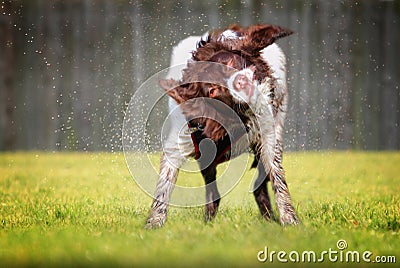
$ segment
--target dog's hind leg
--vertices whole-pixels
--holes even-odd
[[[274,120],[267,110],[268,112],[266,112],[260,117],[262,121],[260,123],[262,145],[261,152],[261,159],[266,171],[268,174],[271,181],[277,206],[280,216],[280,222],[282,225],[293,224],[298,224],[299,220],[293,207],[285,176],[284,170],[282,166],[282,155],[283,151],[282,140],[283,121],[284,115],[283,113],[278,113]]]
[[[275,120],[275,136],[274,155],[272,167],[271,172],[271,177],[272,186],[274,190],[276,202],[280,215],[280,222],[282,225],[291,224],[299,224],[300,222],[293,207],[291,199],[285,177],[285,173],[282,165],[283,149],[283,130],[284,120],[286,113],[288,100],[286,90],[286,85],[285,83],[280,86],[278,86],[276,91],[279,92],[279,88],[282,92],[278,94],[282,94],[282,102],[280,108],[276,111]]]
[[[293,206],[287,184],[285,179],[285,175],[284,170],[282,166],[282,154],[281,147],[278,143],[276,146],[275,154],[271,171],[270,176],[275,196],[277,207],[279,211],[280,217],[280,221],[281,225],[293,224],[295,225],[300,223]]]
[[[156,228],[160,227],[164,225],[167,219],[167,215],[170,198],[176,182],[177,177],[179,172],[179,168],[175,165],[169,162],[167,157],[165,153],[164,153],[161,158],[159,179],[154,197],[151,212],[146,222],[146,228]]]
[[[174,114],[175,118],[172,122],[171,132],[163,145],[163,153],[161,157],[159,177],[150,214],[146,222],[146,228],[155,228],[163,226],[167,219],[167,212],[171,196],[178,176],[179,170],[185,162],[188,157],[193,153],[194,149],[190,135],[185,134],[184,128],[181,132],[181,125],[187,126],[183,115],[179,114]]]

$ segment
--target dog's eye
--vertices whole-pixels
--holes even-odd
[[[215,95],[216,92],[219,92],[217,91],[218,87],[214,85],[209,85],[207,89],[210,96]]]

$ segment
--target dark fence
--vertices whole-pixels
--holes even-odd
[[[286,127],[285,146],[288,150],[328,149],[400,149],[400,88],[400,60],[398,51],[400,47],[400,1],[263,1],[259,0],[231,1],[164,1],[54,0],[19,0],[13,1],[1,1],[0,28],[0,150],[121,150],[121,131],[124,112],[133,93],[151,75],[169,66],[171,48],[180,40],[190,35],[201,35],[211,28],[221,28],[233,23],[243,24],[264,23],[278,24],[293,30],[297,33],[278,42],[287,54],[290,103]]]

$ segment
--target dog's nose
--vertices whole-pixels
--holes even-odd
[[[237,83],[239,91],[240,90],[241,90],[244,85],[244,82],[242,78],[239,78],[238,82]]]
[[[235,80],[234,83],[234,89],[237,91],[241,91],[245,88],[247,83],[248,83],[247,78],[243,75],[238,75]]]

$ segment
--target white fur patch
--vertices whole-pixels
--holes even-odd
[[[182,70],[186,67],[186,63],[191,59],[192,53],[196,49],[197,43],[201,37],[199,36],[191,36],[181,41],[173,48],[171,57],[170,66],[171,67],[168,74],[167,74],[166,78],[173,78],[177,80],[181,79],[182,74]]]
[[[253,77],[254,73],[250,68],[246,68],[244,69],[239,71],[233,74],[227,81],[228,89],[231,94],[233,98],[240,102],[240,101],[245,102],[249,104],[255,104],[258,97],[258,90],[254,90],[254,91],[250,97],[245,91],[238,91],[235,89],[234,82],[237,77],[237,76],[242,75],[246,77],[249,81],[252,81],[252,86],[257,89],[257,82],[253,81]]]
[[[167,159],[171,164],[179,166],[184,162],[186,157],[194,152],[193,142],[190,134],[186,134],[188,131],[187,121],[175,100],[169,96],[169,111],[171,113],[171,132],[164,144],[165,147],[163,148],[167,155]],[[171,57],[169,74],[168,72],[166,78],[173,78],[177,80],[182,79],[182,70],[186,67],[186,63],[191,60],[192,51],[196,50],[197,43],[201,40],[201,36],[191,36],[178,43],[173,49]]]
[[[285,67],[286,63],[286,59],[284,54],[280,47],[276,44],[272,44],[262,50],[261,52],[261,56],[266,63],[268,63],[269,66],[272,72],[272,74],[279,84],[280,83],[284,83],[282,82],[286,80],[286,69]]]
[[[238,36],[237,32],[236,32],[232,30],[228,29],[229,30],[226,30],[222,33],[220,38],[221,38],[222,41],[228,39],[228,40],[231,39],[242,39],[242,38]]]

